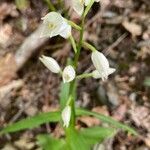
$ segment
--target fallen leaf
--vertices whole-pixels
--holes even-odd
[[[17,17],[18,15],[18,11],[17,13],[16,6],[14,4],[10,3],[3,2],[5,3],[0,4],[0,23],[4,18],[5,20],[5,16],[6,17],[9,15],[13,17]]]
[[[9,53],[10,54],[8,54],[4,57],[0,58],[0,86],[2,86],[6,84],[12,80],[12,79],[16,77],[16,71],[17,69],[15,60],[13,55]]]
[[[8,45],[9,47],[9,45],[11,42],[11,38],[13,33],[12,32],[12,28],[9,24],[5,24],[5,25],[0,26],[0,46],[3,46],[1,47],[6,48]]]
[[[138,36],[142,34],[142,27],[141,26],[137,24],[132,22],[124,21],[122,24],[124,28],[128,31],[134,36]]]
[[[134,121],[136,125],[144,128],[148,130],[149,132],[150,130],[150,117],[149,113],[150,115],[150,111],[147,107],[141,106],[132,106],[130,111],[129,112],[133,121]]]
[[[100,124],[100,120],[99,119],[87,116],[82,116],[84,117],[80,117],[78,120],[85,124],[89,127],[95,126]]]

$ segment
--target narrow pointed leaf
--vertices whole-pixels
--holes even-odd
[[[50,122],[56,122],[60,120],[60,112],[49,112],[47,113],[42,113],[36,116],[24,119],[15,123],[9,125],[0,131],[0,134],[6,134],[4,133],[14,132],[26,129],[29,129],[37,127],[42,124]]]
[[[80,133],[80,135],[82,135],[86,141],[86,143],[90,145],[91,146],[106,139],[107,138],[111,137],[112,136],[116,133],[116,130],[114,128],[110,128],[98,127],[99,126],[95,127],[87,128],[81,130]]]
[[[93,112],[79,108],[78,109],[77,107],[76,112],[78,116],[83,115],[90,115],[95,117],[99,119],[104,122],[108,123],[118,128],[120,128],[126,131],[127,131],[132,134],[137,135],[139,134],[132,128],[117,121],[116,121],[110,117],[108,116],[103,115],[95,112]]]

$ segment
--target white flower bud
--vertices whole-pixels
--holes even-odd
[[[42,55],[43,56],[39,58],[42,63],[52,72],[55,73],[59,73],[61,71],[60,67],[57,62],[56,60],[51,57],[49,57]]]
[[[68,127],[70,122],[71,116],[71,107],[69,105],[65,107],[62,112],[61,115],[63,122],[64,127]]]
[[[91,0],[72,0],[73,9],[74,9],[79,16],[81,16],[84,10],[84,5],[87,6],[90,4]],[[94,0],[95,2],[99,2],[101,0]]]
[[[49,38],[59,35],[65,38],[68,38],[71,34],[71,27],[61,15],[62,14],[60,14],[56,12],[52,12],[48,13],[45,17],[42,18],[43,22],[42,27],[41,37],[51,37]]]
[[[84,10],[84,0],[72,0],[72,2],[73,8],[78,15],[81,16]]]
[[[72,81],[75,77],[75,72],[74,68],[70,65],[66,67],[64,68],[66,69],[64,69],[62,74],[63,80],[64,83]]]
[[[108,78],[108,75],[113,74],[111,73],[115,72],[115,69],[114,68],[110,68],[109,65],[109,63],[107,59],[101,52],[96,51],[92,52],[91,58],[94,66],[95,66],[96,70],[97,71],[93,71],[93,78],[99,79],[97,78],[102,78],[102,80],[104,80]]]

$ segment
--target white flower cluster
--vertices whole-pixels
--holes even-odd
[[[96,79],[97,79],[101,78],[103,81],[107,79],[109,75],[115,72],[115,69],[109,67],[109,63],[107,59],[101,52],[95,51],[93,52],[92,53],[91,57],[94,67],[97,69],[92,72],[92,77]],[[39,58],[44,65],[52,72],[54,73],[58,73],[62,74],[63,82],[65,83],[70,82],[75,79],[76,74],[74,68],[70,65],[66,66],[62,72],[61,69],[59,65],[56,60],[51,57],[48,57],[43,55],[43,56]]]
[[[62,15],[56,12],[51,12],[41,19],[43,20],[41,37],[50,37],[50,38],[58,35],[62,36],[64,38],[69,38],[71,35],[71,27],[68,23],[66,19],[61,16]],[[101,78],[102,80],[106,80],[110,74],[112,74],[115,70],[114,68],[110,68],[109,63],[106,57],[100,52],[96,50],[94,50],[91,55],[91,59],[95,68],[95,70],[91,73],[93,78],[97,79]],[[76,76],[75,70],[74,70],[73,66],[69,65],[64,68],[62,72],[60,65],[59,67],[59,65],[56,60],[51,57],[48,57],[43,55],[39,58],[42,63],[52,72],[57,74],[61,74],[62,78],[64,83],[70,82],[74,80]],[[84,10],[84,7],[89,5],[95,1],[95,2],[99,2],[101,0],[72,0],[73,2],[73,9],[80,15],[82,15]],[[67,106],[63,109],[61,116],[62,114],[62,118],[64,125],[64,127],[68,127],[71,119],[71,108],[69,105],[65,105]]]

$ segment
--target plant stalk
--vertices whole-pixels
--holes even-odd
[[[66,141],[69,137],[69,135],[71,130],[75,130],[75,97],[73,97],[74,93],[74,90],[76,90],[76,79],[72,81],[70,85],[69,93],[69,97],[72,97],[70,104],[71,108],[71,117],[70,124],[68,128],[66,128]],[[82,19],[81,26],[80,35],[79,44],[77,46],[77,53],[76,51],[74,60],[73,64],[76,71],[77,68],[77,65],[80,54],[80,53],[82,46],[83,41],[84,25],[84,18],[82,15]]]
[[[47,3],[50,11],[56,11],[56,9],[51,1],[52,0],[45,0]]]

